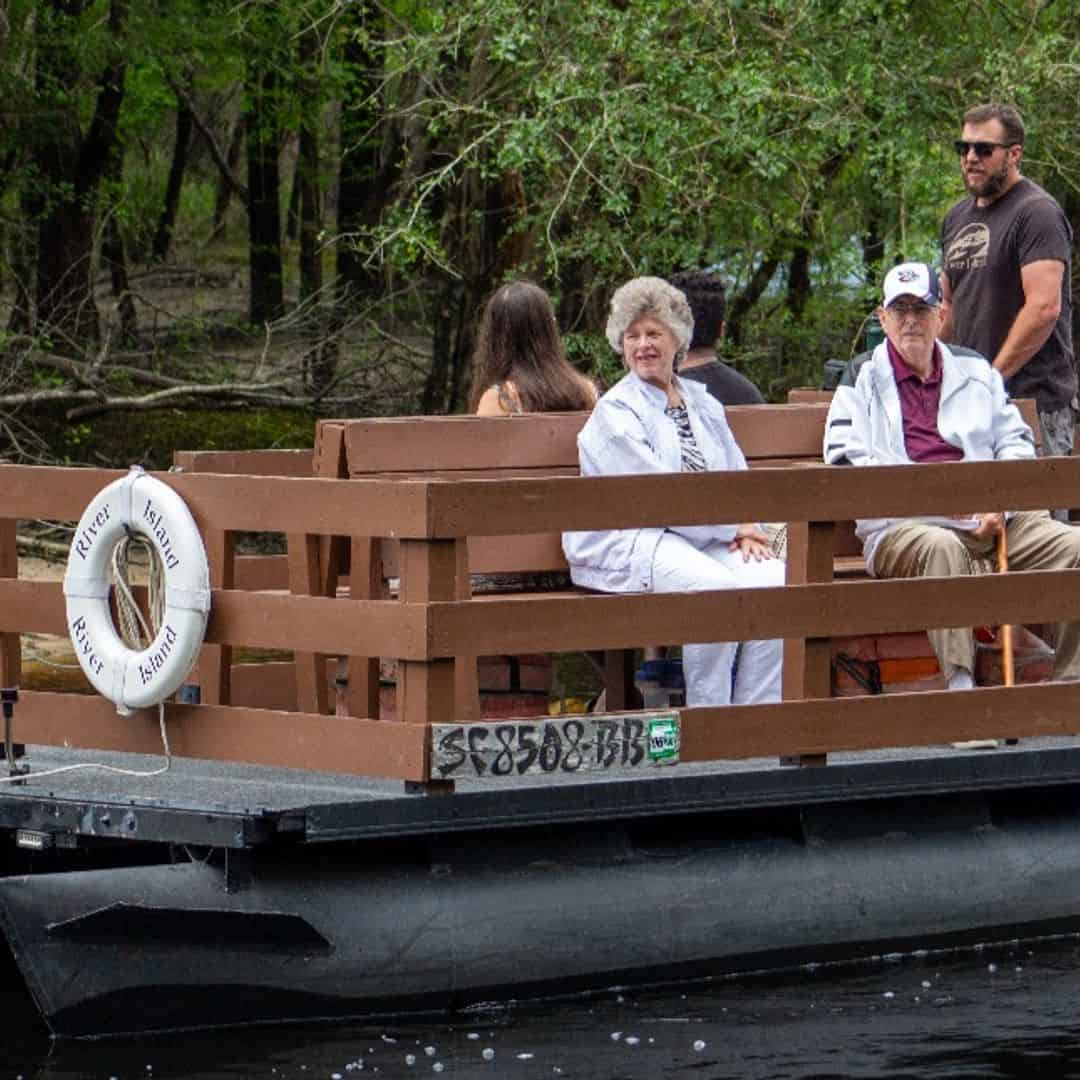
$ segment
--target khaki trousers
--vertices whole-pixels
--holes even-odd
[[[985,572],[993,566],[994,539],[977,541],[969,533],[910,520],[892,527],[880,541],[873,557],[877,577],[947,577]],[[1066,569],[1080,566],[1080,530],[1052,519],[1047,511],[1032,511],[1014,514],[1007,523],[1007,542],[1010,569],[1018,570]],[[928,629],[928,635],[946,680],[959,668],[973,674],[975,647],[970,628]],[[1080,680],[1080,622],[1057,623],[1054,679]]]

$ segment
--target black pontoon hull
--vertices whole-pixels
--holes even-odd
[[[615,823],[458,836],[404,849],[356,844],[284,848],[259,858],[249,887],[228,893],[222,870],[201,862],[0,879],[0,918],[19,965],[50,1028],[64,1036],[451,1007],[509,996],[521,997],[929,947],[949,943],[998,940],[1080,925],[1080,819],[1069,814],[992,825],[977,798],[930,807],[928,814],[878,813],[872,828],[850,828],[862,818],[855,807],[802,813],[799,837],[742,820],[736,832],[710,831],[684,817],[655,822],[643,833]]]

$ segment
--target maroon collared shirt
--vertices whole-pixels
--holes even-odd
[[[898,351],[887,338],[886,344],[899,396],[906,450],[911,460],[917,462],[937,462],[961,460],[964,456],[963,450],[949,443],[940,436],[937,423],[941,392],[942,362],[939,348],[935,342],[931,375],[924,380],[906,364]]]

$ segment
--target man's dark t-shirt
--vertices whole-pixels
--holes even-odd
[[[1061,312],[1051,336],[1033,357],[1005,383],[1012,397],[1035,397],[1040,412],[1056,411],[1071,404],[1077,393],[1077,374],[1074,366],[1071,327],[1071,227],[1060,206],[1045,190],[1023,177],[1008,192],[987,207],[977,207],[972,196],[950,209],[942,225],[943,266],[952,290],[954,341],[977,351],[992,359],[998,352],[1024,300],[1020,269],[1033,261],[1056,260],[1064,263]]]
[[[763,404],[765,399],[752,381],[719,360],[713,360],[688,368],[681,368],[678,373],[680,378],[687,378],[704,384],[709,392],[724,405]]]

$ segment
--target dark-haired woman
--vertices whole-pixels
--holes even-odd
[[[566,357],[550,300],[542,288],[528,282],[513,282],[499,288],[488,301],[481,320],[474,365],[476,372],[473,407],[477,414],[491,416],[539,412],[590,410],[597,400],[597,390],[592,382],[573,368]]]

